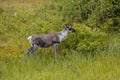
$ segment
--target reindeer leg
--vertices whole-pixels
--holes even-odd
[[[37,45],[34,45],[32,51],[31,52],[31,56],[32,56],[34,52],[35,52],[38,47]]]
[[[58,45],[56,42],[54,45],[53,43],[54,48],[55,60],[56,60],[57,55],[57,51]]]
[[[34,47],[32,45],[26,52],[26,54],[28,54],[32,51]]]

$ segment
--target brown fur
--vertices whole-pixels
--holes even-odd
[[[48,47],[52,45],[53,45],[54,42],[59,43],[60,42],[59,39],[58,35],[61,33],[57,32],[53,32],[55,33],[45,34],[37,35],[33,35],[31,41],[32,39],[32,44],[37,44],[44,43],[45,44],[44,47]],[[47,43],[47,44],[46,45],[46,43]]]

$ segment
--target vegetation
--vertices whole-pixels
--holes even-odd
[[[120,80],[120,59],[119,61],[120,53],[120,33],[119,35],[120,27],[120,5],[119,7],[120,1],[118,0],[61,0],[63,1],[57,0],[24,0],[10,0],[1,0],[0,3],[0,79],[3,80],[60,80]],[[59,53],[57,57],[57,61],[54,60],[53,48],[52,47],[44,49],[39,48],[33,56],[34,57],[26,56],[25,53],[26,49],[30,46],[29,42],[27,41],[27,37],[32,34],[36,34],[49,33],[56,31],[61,31],[64,24],[68,24],[76,29],[76,33],[68,35],[67,40],[62,42],[59,46]]]

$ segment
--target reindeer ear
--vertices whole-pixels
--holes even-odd
[[[65,24],[64,27],[66,29],[69,27]]]

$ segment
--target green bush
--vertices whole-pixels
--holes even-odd
[[[106,33],[101,31],[100,30],[96,28],[97,29],[92,29],[89,27],[82,24],[74,24],[73,26],[76,30],[76,31],[75,33],[71,33],[68,37],[67,40],[64,41],[63,44],[66,48],[74,50],[85,53],[92,53],[102,50],[104,50],[106,46],[106,40],[105,42],[106,37]]]

